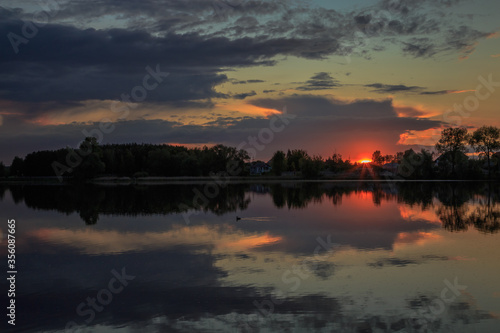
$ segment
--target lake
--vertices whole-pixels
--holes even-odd
[[[498,332],[500,324],[499,244],[500,238],[500,189],[497,183],[429,182],[416,183],[298,182],[229,184],[215,181],[207,184],[138,185],[134,186],[4,185],[0,187],[0,209],[3,220],[16,219],[16,331],[29,332],[423,332]],[[1,261],[7,263],[7,224],[1,226]],[[5,305],[9,283],[3,278],[0,284]],[[2,328],[14,331],[3,316]]]

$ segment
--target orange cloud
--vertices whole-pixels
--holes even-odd
[[[413,106],[410,106],[393,102],[394,109],[399,117],[408,117],[427,118],[441,114],[439,110],[429,110],[428,108],[421,104]]]
[[[400,138],[397,145],[413,145],[432,146],[438,141],[441,136],[441,128],[434,128],[422,131],[408,131],[404,133],[400,134]]]
[[[237,102],[233,103],[231,102],[227,104],[217,104],[216,109],[222,112],[227,112],[232,113],[237,112],[245,115],[270,117],[271,115],[282,113],[274,109],[261,107],[241,102]]]
[[[475,92],[475,90],[448,90],[450,91],[446,91],[450,94],[457,94],[471,92]]]
[[[493,32],[495,33],[491,33],[485,38],[489,39],[494,38],[499,38],[500,36],[500,32]]]

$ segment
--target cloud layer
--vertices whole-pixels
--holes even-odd
[[[0,7],[0,35],[8,37],[0,39],[0,49],[4,50],[0,56],[0,105],[8,107],[0,112],[3,121],[1,137],[23,133],[16,143],[19,154],[27,153],[30,137],[32,150],[47,144],[46,148],[65,145],[78,139],[82,128],[95,125],[67,122],[55,127],[45,127],[46,119],[55,113],[70,113],[75,107],[83,111],[88,103],[97,105],[89,114],[98,109],[107,109],[111,100],[126,102],[133,116],[115,125],[126,133],[126,141],[177,142],[216,142],[236,143],[243,137],[259,131],[268,119],[257,116],[251,119],[241,118],[243,111],[238,115],[222,112],[219,119],[206,119],[212,123],[202,124],[204,118],[199,118],[196,126],[180,122],[152,119],[155,112],[182,115],[197,109],[219,112],[220,100],[239,105],[249,100],[249,105],[280,110],[285,104],[298,115],[296,133],[303,133],[302,138],[290,137],[287,146],[309,144],[315,146],[312,137],[340,140],[336,133],[355,129],[359,136],[384,130],[383,140],[393,140],[405,131],[428,129],[440,123],[429,120],[397,116],[390,101],[359,100],[348,103],[308,95],[288,96],[286,88],[278,91],[269,88],[268,80],[258,76],[229,78],[227,73],[250,68],[275,67],[287,58],[318,62],[340,56],[349,61],[349,56],[355,55],[370,59],[373,54],[392,47],[402,55],[420,58],[439,57],[466,58],[473,53],[479,41],[492,36],[493,32],[474,26],[472,19],[452,10],[460,1],[435,1],[381,0],[369,7],[334,9],[310,0],[293,0],[189,1],[89,0],[85,1],[58,1],[44,7],[16,4],[20,8]],[[322,93],[346,86],[336,78],[339,74],[320,69],[310,71],[310,80],[294,84],[293,90],[305,94]],[[455,91],[445,90],[428,91],[423,87],[402,83],[394,84],[366,81],[354,83],[379,93],[410,93],[426,95],[444,95]],[[251,88],[228,93],[221,88],[227,83],[237,89],[249,84]],[[125,138],[112,133],[105,140],[123,142]],[[145,107],[155,110],[147,114],[138,112]],[[3,156],[11,158],[14,152],[10,151]]]
[[[408,107],[404,114],[421,116],[420,118],[409,116],[399,116],[398,111],[392,104],[392,100],[361,100],[349,102],[311,95],[297,95],[283,98],[266,99],[262,98],[249,101],[252,105],[281,112],[286,105],[287,114],[294,115],[287,122],[273,121],[274,127],[286,125],[269,140],[265,139],[265,144],[259,141],[259,149],[255,150],[250,138],[258,138],[263,129],[271,128],[271,119],[277,116],[261,117],[219,117],[214,121],[198,125],[187,125],[173,121],[159,120],[135,120],[121,121],[114,124],[114,131],[103,136],[103,142],[123,143],[134,142],[200,144],[209,143],[222,143],[236,146],[257,151],[256,158],[269,159],[273,152],[284,147],[306,149],[312,154],[321,154],[326,157],[330,155],[336,147],[342,147],[350,151],[354,157],[361,153],[370,156],[375,149],[405,150],[397,145],[401,133],[408,131],[421,131],[442,126],[441,122],[423,118],[419,111]],[[100,128],[98,123],[82,124],[75,123],[59,125],[41,126],[31,123],[24,123],[10,118],[0,135],[0,151],[9,152],[10,140],[14,140],[22,153],[28,153],[33,147],[37,149],[47,148],[59,148],[67,144],[76,146],[84,138],[83,129],[87,132]],[[12,157],[12,153],[4,158],[10,161]],[[52,132],[56,135],[46,135]],[[24,133],[31,133],[27,137]]]

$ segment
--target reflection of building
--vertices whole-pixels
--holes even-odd
[[[271,190],[269,186],[266,186],[258,184],[254,184],[250,186],[250,191],[256,193],[262,194],[271,193]]]
[[[271,171],[271,166],[267,163],[260,161],[255,161],[257,162],[252,162],[250,166],[250,174],[255,175],[260,175]]]

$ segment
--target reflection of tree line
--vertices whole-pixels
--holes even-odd
[[[416,204],[421,205],[422,209],[427,209],[434,206],[434,197],[440,202],[435,208],[437,214],[444,228],[450,231],[465,231],[471,226],[480,231],[490,233],[497,232],[500,228],[500,192],[498,186],[494,183],[477,183],[428,183],[400,184],[398,196],[404,202],[411,205]]]
[[[440,199],[443,204],[437,210],[438,215],[445,228],[450,231],[466,231],[471,225],[481,232],[492,233],[497,232],[500,228],[500,192],[498,186],[490,183],[482,188],[478,189],[478,192],[473,192],[468,195],[453,188],[448,192],[446,196],[442,196]]]
[[[310,202],[319,202],[325,199],[329,200],[335,205],[341,205],[343,196],[359,193],[372,192],[373,204],[378,205],[383,201],[395,198],[389,187],[383,186],[375,186],[369,183],[335,183],[296,183],[271,185],[271,192],[275,206],[279,208],[306,208]]]
[[[70,186],[30,186],[26,185],[0,186],[0,200],[8,187],[15,203],[24,201],[29,208],[48,210],[55,210],[68,214],[77,212],[88,225],[96,223],[100,214],[112,214],[133,216],[142,215],[182,213],[191,209],[214,213],[218,215],[246,209],[251,201],[244,193],[251,192],[270,193],[274,204],[277,208],[300,209],[306,208],[310,203],[326,200],[330,201],[335,205],[341,205],[343,196],[360,193],[371,193],[374,205],[379,205],[384,201],[395,201],[413,206],[418,205],[422,210],[434,209],[447,230],[454,231],[465,230],[472,226],[484,232],[497,232],[500,227],[500,189],[492,183],[439,183],[423,182],[390,184],[386,183],[303,183],[270,184],[257,186],[249,184],[232,184],[220,188],[217,196],[201,204],[196,198],[197,193],[203,192],[203,185],[133,186],[99,187],[87,185],[78,187]]]
[[[216,198],[208,199],[201,207],[194,197],[198,190],[203,192],[203,186],[196,185],[142,186],[119,186],[115,187],[85,186],[74,187],[70,186],[30,186],[23,185],[8,187],[16,204],[24,201],[27,207],[35,209],[54,210],[68,214],[77,212],[87,224],[95,224],[101,214],[135,216],[144,215],[180,213],[190,209],[209,211],[218,215],[233,211],[246,209],[250,201],[244,197],[247,186],[227,186],[220,189],[219,194]],[[0,193],[4,192],[5,188],[0,187]]]

